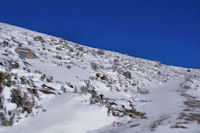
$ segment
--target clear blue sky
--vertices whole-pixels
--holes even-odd
[[[196,67],[200,68],[200,0],[2,0],[0,6],[0,21],[45,33],[60,37],[64,37],[71,41],[90,46],[115,51],[122,53],[126,53],[133,56],[160,61],[165,64],[187,67]]]

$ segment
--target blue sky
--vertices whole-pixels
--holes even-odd
[[[0,10],[0,21],[11,24],[45,33],[64,38],[71,41],[90,46],[124,53],[137,57],[153,60],[160,61],[165,64],[187,67],[193,67],[200,68],[200,0],[16,0],[6,0],[1,1]]]

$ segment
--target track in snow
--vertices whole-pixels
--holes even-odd
[[[186,125],[190,128],[186,129],[176,128],[171,128],[171,126],[175,125],[180,114],[183,110],[185,108],[184,101],[186,101],[186,98],[180,95],[181,94],[177,91],[181,88],[180,84],[185,80],[181,79],[177,79],[177,80],[170,81],[165,84],[153,87],[148,88],[149,92],[148,94],[139,96],[139,98],[141,98],[148,101],[147,103],[142,106],[138,106],[139,110],[145,113],[146,113],[147,119],[141,121],[141,126],[132,130],[133,131],[135,131],[135,133],[141,133],[141,128],[144,133],[154,132],[158,133],[162,132],[163,133],[183,133],[181,132],[186,133],[192,132],[198,130],[197,128],[196,130],[194,125],[197,125],[193,123],[189,125]]]
[[[40,113],[36,116],[30,117],[28,118],[18,125],[15,125],[11,127],[0,128],[0,133],[84,133],[87,131],[97,129],[102,127],[113,122],[113,119],[107,116],[106,109],[104,108],[93,105],[93,106],[87,104],[83,104],[78,96],[70,95],[63,94],[63,95],[58,96],[49,101],[48,102],[45,106],[47,110],[47,112]]]

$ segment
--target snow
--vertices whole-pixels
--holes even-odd
[[[13,132],[20,133],[67,133],[86,133],[86,131],[97,129],[107,125],[109,125],[114,121],[114,117],[108,117],[106,111],[106,109],[95,105],[91,106],[87,104],[81,102],[81,97],[73,94],[64,94],[56,97],[50,100],[44,104],[45,109],[46,107],[47,112],[41,112],[36,116],[32,116],[26,119],[22,122],[17,125],[15,125],[11,127],[0,128],[0,132],[5,133],[15,133]]]
[[[192,78],[186,79],[186,81],[183,85],[183,87],[184,88],[185,88],[185,93],[191,96],[196,98],[196,99],[200,101],[200,81],[199,83],[200,77],[194,77],[196,78]],[[188,86],[187,87],[184,87],[184,86]]]
[[[150,92],[151,93],[142,97],[144,97],[149,101],[151,102],[145,105],[140,109],[147,113],[147,115],[149,119],[153,119],[153,118],[162,116],[168,114],[166,115],[177,113],[181,111],[181,106],[183,106],[183,103],[185,99],[181,96],[177,92],[180,87],[180,84],[185,80],[181,79],[176,80],[170,81],[168,83],[151,88],[149,88]]]
[[[45,63],[38,61],[40,60],[36,59],[35,60],[31,60],[27,61],[31,64],[32,64],[31,68],[33,71],[36,70],[40,70],[41,72],[51,76],[53,76],[54,80],[56,81],[65,82],[63,83],[67,82],[71,82],[72,84],[76,84],[80,81],[79,78],[85,80],[83,79],[88,79],[89,77],[88,71],[85,71],[75,66],[73,68],[69,69],[65,68],[67,67],[56,66],[55,64],[44,62]],[[78,78],[76,77],[79,76]]]
[[[145,113],[146,113],[146,115],[147,119],[139,120],[135,121],[135,124],[139,124],[139,126],[134,128],[122,127],[115,128],[111,127],[107,127],[89,132],[90,133],[119,133],[123,132],[130,133],[151,133],[149,132],[158,133],[193,133],[197,131],[200,131],[200,127],[197,122],[190,122],[189,124],[185,124],[183,125],[187,127],[186,129],[178,128],[172,128],[170,127],[177,123],[176,122],[179,115],[182,111],[184,108],[184,101],[187,99],[185,98],[179,94],[178,90],[180,89],[181,85],[184,81],[185,80],[181,78],[176,80],[170,81],[165,84],[160,85],[147,88],[150,90],[149,94],[143,95],[138,95],[138,99],[140,99],[148,101],[148,102],[142,104],[137,102],[136,104],[136,108]],[[154,124],[158,124],[155,128],[151,128]]]
[[[114,91],[110,91],[109,89],[111,88],[108,88],[105,84],[98,82],[95,84],[95,86],[97,89],[95,90],[97,90],[99,94],[103,94],[104,96],[104,97],[112,99],[126,99],[127,97],[127,95],[123,94],[125,93]]]
[[[184,102],[189,99],[182,94],[186,94],[198,100],[200,99],[200,69],[190,69],[189,73],[187,68],[168,66],[157,62],[133,57],[110,51],[104,51],[104,54],[98,54],[98,49],[88,47],[55,37],[2,23],[0,23],[0,71],[11,75],[12,82],[11,86],[2,85],[3,90],[0,95],[0,99],[3,105],[3,109],[0,109],[0,112],[5,115],[7,119],[11,118],[8,114],[15,116],[14,122],[14,126],[6,128],[0,126],[0,132],[10,133],[17,132],[23,133],[27,132],[48,133],[66,132],[73,133],[82,133],[86,132],[95,133],[134,133],[167,132],[174,133],[185,132],[195,132],[199,131],[198,124],[194,121],[185,125],[188,129],[181,129],[171,128],[172,125],[180,121],[176,119],[185,108]],[[133,103],[136,110],[145,113],[147,118],[143,119],[137,116],[134,118],[128,116],[123,116],[122,118],[107,116],[107,108],[110,103],[114,103],[113,108],[117,110],[133,109],[129,102]],[[30,114],[22,111],[24,105],[18,107],[12,101],[11,95],[13,89],[17,89],[21,97],[25,98],[27,102],[33,102],[35,103]],[[21,59],[15,51],[21,43],[22,47],[31,49],[38,57],[34,59]],[[91,90],[95,90],[98,97],[102,92],[104,100],[97,100],[96,105],[90,105]],[[18,62],[21,67],[11,69],[10,63]],[[39,35],[45,42],[35,41],[33,38]],[[149,128],[158,121],[161,121],[153,131]],[[43,75],[54,78],[51,82],[46,79],[41,79]],[[98,67],[97,71],[91,68],[91,63],[95,63]],[[20,77],[24,77],[31,83],[22,83]],[[53,91],[53,93],[47,95],[39,90]],[[113,126],[113,122],[117,122],[122,123],[122,126]],[[127,78],[123,73],[130,72],[131,78]],[[29,89],[35,89],[36,93],[30,92]],[[47,112],[42,112],[42,108],[46,108]],[[139,126],[130,126],[139,123]],[[44,84],[49,87],[43,87]],[[147,92],[145,95],[142,91]],[[8,44],[4,43],[5,40]]]
[[[11,111],[17,107],[18,106],[14,103],[10,103],[9,102],[5,103],[6,105],[6,109],[9,111]]]
[[[162,125],[156,129],[157,130],[152,133],[195,133],[195,132],[200,130],[200,128],[198,124],[199,123],[193,122],[195,123],[189,123],[191,124],[187,126],[190,126],[186,129],[177,128],[173,129],[167,126]]]
[[[143,128],[147,128],[147,131],[151,126],[155,122],[160,119],[167,119],[169,120],[168,123],[174,122],[183,108],[183,103],[185,99],[177,92],[180,87],[180,84],[185,80],[181,79],[179,79],[177,80],[169,81],[168,83],[151,88],[148,89],[150,90],[149,94],[148,94],[144,96],[147,101],[150,101],[150,103],[148,103],[144,104],[141,108],[137,107],[143,112],[145,112],[148,119],[147,121],[143,122],[144,126]]]

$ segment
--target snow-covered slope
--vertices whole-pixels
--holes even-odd
[[[0,132],[11,132],[16,129],[20,132],[26,132],[30,127],[37,128],[37,123],[34,127],[33,123],[39,122],[39,119],[44,119],[49,115],[51,121],[55,120],[55,112],[53,108],[58,108],[58,113],[63,113],[63,109],[70,108],[66,115],[70,119],[61,119],[60,122],[55,122],[53,127],[56,127],[52,131],[58,130],[62,132],[68,131],[80,133],[90,130],[95,130],[89,132],[122,132],[126,130],[126,132],[142,132],[141,128],[147,132],[153,132],[157,129],[162,130],[172,131],[183,130],[187,132],[200,130],[197,125],[200,121],[200,70],[196,69],[190,69],[165,65],[158,62],[133,57],[114,52],[97,49],[81,45],[59,38],[2,23],[0,23],[0,100],[1,122],[3,126],[10,126],[14,124],[14,127],[2,128]],[[62,100],[52,103],[57,104],[45,107],[45,103],[54,99],[58,99],[63,96],[70,97],[65,100],[73,100],[66,102]],[[48,125],[38,127],[37,132],[45,133],[49,131]],[[80,127],[74,127],[78,121],[77,113],[81,113],[79,125],[86,124],[84,130]],[[93,120],[98,121],[94,126],[89,126]],[[172,110],[173,114],[165,110],[168,108]],[[64,126],[68,124],[70,120],[72,126]],[[168,104],[162,103],[168,101],[173,104]],[[157,106],[158,115],[154,110]],[[74,101],[74,97],[79,97],[79,99]],[[38,125],[45,124],[44,120]],[[104,125],[103,119],[107,121]],[[103,120],[98,117],[102,116]],[[152,107],[152,110],[147,109]],[[91,115],[96,113],[98,115]],[[156,115],[158,117],[152,118]],[[23,131],[23,124],[25,126]],[[39,115],[40,117],[35,119]],[[103,126],[105,127],[98,129]]]
[[[93,106],[86,104],[82,104],[79,96],[70,94],[64,94],[54,98],[43,104],[46,108],[49,111],[45,112],[40,112],[37,116],[33,117],[30,117],[25,120],[17,125],[7,128],[0,128],[0,132],[7,133],[15,133],[13,132],[22,133],[59,133],[57,132],[62,133],[66,132],[73,133],[83,133],[89,130],[92,130],[97,129],[104,125],[112,124],[113,118],[107,117],[106,110],[106,108],[99,107],[97,106]],[[30,129],[34,129],[35,130],[30,130]]]

